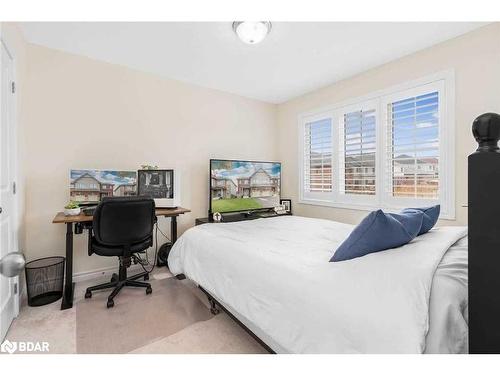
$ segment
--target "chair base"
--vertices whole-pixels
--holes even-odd
[[[141,287],[146,288],[146,294],[152,294],[152,289],[150,284],[145,282],[137,281],[137,279],[142,278],[145,280],[149,279],[149,272],[143,272],[133,276],[127,278],[127,273],[126,266],[121,263],[120,266],[119,274],[113,274],[110,282],[101,284],[94,286],[90,287],[86,289],[85,298],[92,298],[92,291],[114,288],[112,292],[108,297],[107,303],[107,307],[110,308],[114,306],[114,299],[124,287]]]

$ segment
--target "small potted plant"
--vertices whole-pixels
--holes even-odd
[[[79,215],[81,210],[78,203],[73,201],[70,201],[64,208],[64,214],[67,216]]]

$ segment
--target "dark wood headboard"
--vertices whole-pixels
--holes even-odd
[[[500,353],[500,151],[498,144],[500,137],[500,114],[486,113],[473,120],[472,131],[479,146],[477,150],[468,157],[468,223],[469,229],[468,262],[469,322],[469,353]]]

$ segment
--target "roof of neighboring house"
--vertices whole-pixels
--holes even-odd
[[[345,157],[345,161],[349,163],[349,167],[353,168],[357,167],[374,168],[375,166],[375,153],[371,152],[373,153],[368,153],[360,155],[348,156]]]
[[[345,159],[351,163],[352,166],[354,163],[359,162],[359,166],[366,167],[375,167],[375,153],[368,153],[361,156],[355,155],[357,156],[347,156]],[[403,154],[394,158],[394,162],[398,164],[408,165],[415,164],[415,158],[412,156]],[[439,159],[431,157],[417,159],[417,164],[437,164]],[[373,165],[368,164],[373,162]]]
[[[409,155],[408,155],[402,154],[404,155],[400,155],[394,159],[394,162],[398,164],[407,164],[407,165],[411,164],[415,164],[415,158]],[[417,164],[438,164],[438,159],[436,158],[421,158],[417,159]],[[397,160],[399,159],[404,159],[402,160]]]

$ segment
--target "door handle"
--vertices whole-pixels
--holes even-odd
[[[7,277],[13,277],[19,275],[24,268],[25,264],[25,258],[23,254],[19,252],[13,252],[8,254],[4,257],[0,259],[0,274],[1,274]]]
[[[2,212],[2,207],[0,207],[0,215]]]

